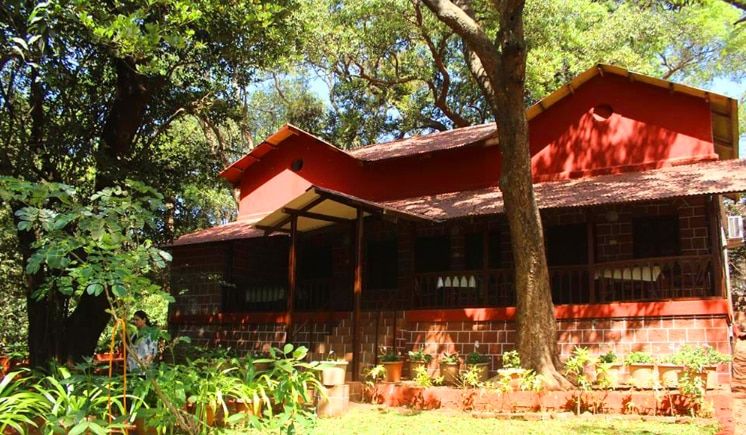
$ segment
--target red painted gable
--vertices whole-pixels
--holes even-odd
[[[560,179],[601,173],[618,172],[626,169],[658,167],[704,160],[714,160],[718,158],[714,150],[709,102],[699,98],[638,82],[630,82],[627,78],[612,75],[594,77],[577,90],[573,96],[564,99],[530,121],[530,137],[533,167],[536,180]]]
[[[712,135],[712,116],[708,102],[704,99],[610,74],[595,76],[529,121],[533,172],[536,182],[644,169],[716,159]],[[240,180],[241,195],[239,218],[250,219],[260,217],[283,205],[313,184],[375,201],[382,201],[447,192],[477,189],[497,185],[499,177],[499,157],[497,145],[487,146],[484,140],[451,148],[436,145],[437,151],[413,155],[398,155],[394,158],[365,161],[333,148],[329,144],[295,129],[281,143],[274,145],[242,173]],[[436,133],[431,143],[438,145]],[[386,144],[375,145],[385,151]]]

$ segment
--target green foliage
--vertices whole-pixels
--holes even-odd
[[[27,341],[28,325],[26,311],[26,301],[24,291],[22,259],[18,249],[17,238],[12,219],[12,210],[8,207],[0,206],[0,294],[4,303],[0,307],[0,355],[17,354],[27,354]]]
[[[429,374],[427,368],[424,366],[419,366],[415,368],[414,381],[416,385],[425,388],[433,386],[433,380]]]
[[[383,349],[383,354],[382,352],[379,356],[379,361],[384,362],[393,362],[400,361],[401,359],[400,355],[399,355],[392,350],[387,351],[386,349]]]
[[[589,349],[585,347],[576,346],[570,356],[565,362],[565,366],[564,370],[566,375],[570,377],[573,382],[581,389],[587,391],[591,389],[593,380],[588,377],[587,370],[587,366],[591,365],[595,366],[595,361],[592,357]]]
[[[465,363],[470,365],[477,364],[488,363],[489,361],[489,356],[481,354],[479,352],[473,351],[475,352],[471,352],[466,356],[465,361]]]
[[[24,370],[9,373],[0,380],[0,432],[6,433],[7,429],[12,429],[20,433],[25,433],[27,427],[38,427],[35,417],[46,414],[49,410],[49,404],[39,392],[29,388],[30,380],[27,378],[28,372]]]
[[[521,363],[520,356],[517,350],[505,352],[502,355],[502,367],[505,369],[512,369],[510,368],[516,369],[521,368]]]
[[[624,363],[625,365],[646,364],[654,364],[654,358],[649,353],[645,352],[637,351],[639,352],[632,352],[628,354],[625,358]]]
[[[461,372],[459,377],[461,386],[466,389],[473,388],[479,388],[483,386],[483,383],[481,377],[482,370],[478,366],[472,365],[465,370]]]
[[[365,373],[365,377],[368,382],[376,383],[385,378],[386,374],[386,368],[380,364],[373,367]]]
[[[108,407],[110,402],[114,411],[120,416],[126,414],[124,407],[124,398],[115,394],[122,389],[121,378],[111,379],[101,376],[94,376],[90,374],[90,366],[80,365],[75,374],[64,367],[55,367],[52,374],[42,378],[33,388],[48,401],[48,407],[45,413],[39,415],[44,419],[44,430],[53,433],[68,433],[72,434],[93,433],[100,435],[108,434],[112,431],[123,430],[125,426],[122,418],[115,419],[112,423],[108,423]]]
[[[424,346],[421,346],[419,349],[408,352],[409,361],[414,362],[428,363],[432,360],[432,356],[424,351]]]
[[[449,365],[458,364],[459,362],[458,353],[450,353],[444,352],[441,357],[440,362],[441,364],[445,364]]]
[[[521,374],[520,381],[520,387],[521,391],[525,391],[540,392],[544,389],[545,384],[543,376],[537,374],[532,370],[526,370]]]
[[[47,279],[31,296],[41,300],[51,291],[57,291],[68,297],[78,298],[84,293],[97,296],[104,293],[121,301],[135,301],[147,295],[156,295],[166,300],[173,299],[149,278],[152,273],[163,269],[171,258],[170,254],[157,248],[145,235],[146,230],[156,225],[155,213],[163,207],[161,195],[139,182],[129,181],[122,187],[107,188],[90,196],[85,205],[76,189],[67,185],[52,183],[31,183],[6,177],[0,179],[0,197],[5,201],[14,201],[25,205],[16,212],[18,230],[34,232],[38,237],[32,246],[34,250],[26,265],[26,274],[33,275],[43,272]]]
[[[269,372],[258,373],[253,369],[252,358],[224,358],[198,359],[183,365],[154,365],[144,376],[128,377],[128,396],[122,396],[123,378],[116,375],[112,378],[94,374],[90,364],[81,364],[70,370],[64,367],[53,367],[50,375],[34,374],[30,377],[28,372],[8,374],[0,383],[0,428],[11,427],[24,434],[26,425],[37,426],[45,433],[87,433],[106,434],[122,430],[138,418],[144,418],[148,425],[162,433],[170,433],[177,427],[179,418],[186,418],[193,429],[192,433],[213,433],[214,427],[207,425],[214,416],[222,415],[222,424],[229,428],[286,433],[307,432],[315,423],[310,391],[325,395],[324,387],[316,380],[315,364],[303,363],[307,348],[287,345],[282,349],[271,349],[276,366]],[[246,405],[242,410],[235,407],[238,403]],[[109,410],[113,419],[109,422]]]
[[[607,353],[599,355],[598,359],[600,363],[606,363],[611,364],[616,362],[618,358],[616,354],[612,351],[614,350],[609,350]]]
[[[705,367],[712,366],[731,361],[731,357],[721,353],[709,346],[701,346],[683,345],[676,353],[670,356],[669,360],[672,364],[681,365],[696,372],[701,373]]]
[[[344,1],[306,0],[301,20],[316,24],[304,42],[304,61],[299,75],[304,76],[307,67],[323,76],[330,90],[331,110],[325,127],[319,132],[332,142],[348,147],[435,130],[441,130],[490,121],[493,117],[465,64],[459,38],[417,2],[405,0]],[[668,7],[658,2],[601,2],[589,0],[535,0],[527,2],[524,13],[526,42],[529,48],[526,69],[526,103],[532,103],[547,95],[581,72],[600,62],[619,65],[635,71],[674,80],[703,85],[716,77],[743,78],[746,70],[746,38],[734,23],[741,13],[725,2],[711,0],[688,2],[684,6]],[[487,34],[495,35],[498,19],[485,2],[475,2],[472,6]]]

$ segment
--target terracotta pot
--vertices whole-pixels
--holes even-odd
[[[683,369],[683,366],[676,365],[670,364],[660,364],[657,366],[658,370],[658,378],[661,385],[666,388],[677,388],[680,374]]]
[[[272,362],[252,362],[253,365],[256,372],[262,372],[271,370],[272,366]]]
[[[472,367],[476,367],[479,373],[479,381],[484,382],[488,380],[489,376],[489,365],[488,361],[483,363],[471,364],[465,364],[465,370],[471,370]]]
[[[343,385],[346,380],[346,373],[348,362],[346,361],[324,361],[319,366],[321,370],[321,380],[323,385],[330,386]]]
[[[630,376],[629,382],[637,388],[643,388],[647,389],[652,388],[655,380],[655,368],[654,364],[630,364],[628,368]]]
[[[510,383],[509,384],[513,392],[520,390],[521,382],[522,377],[526,371],[526,369],[518,368],[506,368],[497,370],[499,376],[502,378],[506,377],[510,379]]]
[[[613,364],[607,368],[606,372],[598,372],[598,381],[601,382],[607,380],[611,388],[618,388],[622,382],[623,374],[623,364]]]
[[[458,373],[459,363],[453,363],[449,364],[440,362],[440,372],[444,379],[444,384],[453,386],[458,384]]]
[[[704,368],[707,376],[706,381],[706,389],[715,389],[719,387],[719,382],[717,370],[717,366],[709,366]]]
[[[262,402],[261,400],[254,402],[255,401],[246,402],[239,400],[229,400],[227,403],[228,410],[232,413],[242,413],[247,414],[253,416],[262,417]]]
[[[408,373],[409,379],[414,379],[416,375],[417,369],[420,367],[426,367],[428,363],[417,361],[408,361]]]
[[[401,378],[402,371],[403,365],[403,361],[392,361],[390,362],[382,362],[381,364],[385,367],[386,371],[386,375],[385,382],[400,382]]]
[[[10,368],[10,357],[6,356],[1,356],[0,359],[0,376],[4,376],[9,372]]]
[[[158,433],[156,428],[147,425],[147,420],[143,417],[138,417],[134,420],[135,429],[134,431],[135,435],[157,435]]]

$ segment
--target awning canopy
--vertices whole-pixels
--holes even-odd
[[[254,224],[255,228],[262,230],[267,234],[275,232],[290,232],[293,215],[297,217],[297,231],[302,232],[310,231],[338,223],[352,222],[356,219],[358,210],[362,211],[365,216],[373,214],[385,215],[409,220],[438,222],[438,219],[414,212],[400,210],[383,204],[366,200],[350,195],[317,186],[312,186],[302,194],[292,200]]]

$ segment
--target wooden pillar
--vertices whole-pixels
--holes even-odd
[[[483,292],[483,298],[482,302],[483,306],[487,307],[489,303],[489,266],[490,262],[489,253],[490,234],[489,227],[489,222],[486,222],[486,226],[483,232],[482,254],[482,277],[480,285],[481,289]]]
[[[727,292],[724,275],[723,256],[723,249],[721,233],[720,214],[720,197],[716,195],[709,195],[707,199],[706,213],[709,226],[710,243],[712,258],[713,285],[712,294],[707,296],[718,296],[727,297]]]
[[[353,320],[352,324],[353,330],[353,346],[352,377],[353,381],[359,380],[360,360],[360,316],[361,306],[363,247],[363,229],[364,215],[362,210],[358,208],[357,215],[355,233],[355,260],[353,290]]]
[[[295,296],[296,292],[297,264],[297,222],[298,218],[297,215],[292,215],[291,218],[290,242],[288,258],[288,285],[286,313],[286,342],[292,342],[292,335]]]
[[[588,281],[589,299],[591,304],[596,303],[596,294],[594,270],[595,258],[595,236],[593,215],[587,208],[585,214],[586,215],[587,233],[587,248],[588,270]]]

